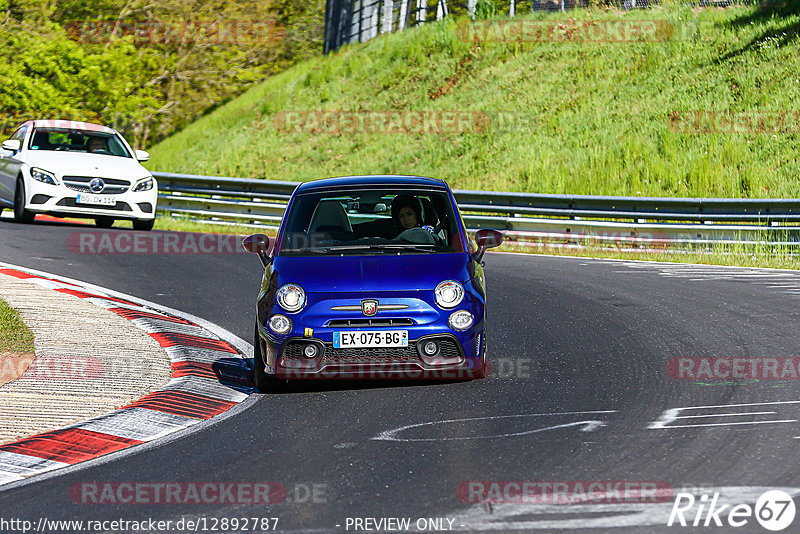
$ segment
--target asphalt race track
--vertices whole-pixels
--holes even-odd
[[[582,504],[551,506],[539,503],[473,504],[460,500],[456,488],[469,481],[645,481],[712,494],[719,490],[733,502],[749,502],[768,489],[781,488],[793,495],[800,493],[800,384],[799,380],[681,381],[667,375],[667,361],[679,357],[797,357],[800,326],[800,273],[501,254],[486,254],[489,294],[489,352],[494,370],[487,380],[450,383],[361,383],[314,384],[282,394],[260,395],[235,415],[187,436],[0,492],[0,516],[82,520],[278,517],[281,532],[344,532],[351,518],[450,518],[453,530],[513,532],[767,532],[752,519],[742,529],[665,526],[672,504]],[[67,238],[76,231],[96,232],[93,227],[53,223],[18,225],[0,219],[0,261],[59,274],[121,291],[202,317],[249,341],[252,337],[254,300],[260,279],[260,262],[246,254],[199,255],[75,254],[66,249]],[[74,504],[68,492],[73,485],[89,482],[208,482],[278,482],[288,490],[287,499],[274,505],[210,504]]]

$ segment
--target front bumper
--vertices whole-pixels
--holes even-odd
[[[25,187],[26,199],[26,209],[31,212],[61,216],[83,217],[88,218],[99,216],[105,216],[117,219],[142,220],[150,220],[155,218],[157,203],[157,187],[147,191],[137,192],[127,191],[123,193],[103,196],[113,197],[115,205],[94,205],[77,203],[78,192],[70,189],[63,184],[53,185],[32,180],[28,180]]]
[[[386,330],[408,330],[409,340],[407,347],[355,348],[334,348],[332,340],[334,328],[304,336],[277,336],[263,326],[259,327],[260,350],[267,373],[283,379],[471,379],[480,375],[485,365],[485,336],[482,322],[463,332],[454,332],[448,328],[434,327],[419,328],[411,327],[387,327]],[[421,348],[429,341],[435,342],[438,348],[436,354],[428,355]],[[314,357],[307,357],[303,351],[309,344],[318,348]],[[363,330],[376,330],[376,328],[364,328]],[[360,329],[345,329],[350,332]]]

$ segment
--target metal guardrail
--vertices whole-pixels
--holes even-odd
[[[706,245],[721,242],[747,243],[768,241],[772,243],[798,244],[800,227],[790,224],[800,220],[800,199],[649,198],[576,195],[557,195],[484,191],[454,190],[468,229],[494,228],[505,232],[508,237],[525,242],[574,242],[591,241],[653,245],[676,244]],[[153,172],[159,183],[159,213],[184,216],[224,224],[236,223],[255,226],[278,227],[291,192],[302,182],[203,176]]]

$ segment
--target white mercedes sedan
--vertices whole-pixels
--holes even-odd
[[[134,151],[121,135],[112,128],[84,122],[53,120],[36,120],[23,123],[0,148],[0,213],[5,208],[13,208],[15,221],[26,223],[32,222],[36,214],[48,214],[59,217],[93,218],[98,227],[108,228],[117,220],[131,220],[135,230],[151,230],[154,226],[157,198],[157,181],[140,163],[149,160],[149,153],[139,150]]]

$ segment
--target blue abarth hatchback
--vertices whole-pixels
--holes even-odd
[[[499,245],[504,236],[495,230],[479,230],[474,242],[469,238],[452,192],[443,180],[419,177],[365,176],[324,179],[301,184],[292,194],[276,240],[261,234],[248,236],[243,243],[244,249],[258,254],[266,270],[257,301],[254,352],[254,379],[259,391],[270,391],[282,380],[330,378],[432,378],[443,379],[484,378],[487,372],[485,329],[485,283],[482,258],[486,249]]]

